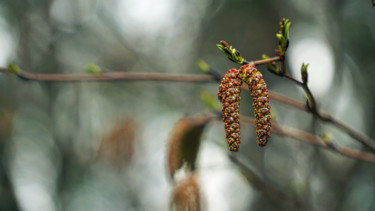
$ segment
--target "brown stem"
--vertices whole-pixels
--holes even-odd
[[[275,57],[274,57],[266,59],[259,60],[248,62],[247,63],[255,65],[255,66],[260,65],[271,63],[277,61],[281,60],[279,59],[281,58],[277,56]]]
[[[272,99],[282,103],[299,109],[308,112],[310,112],[306,105],[291,99],[287,97],[277,93],[270,91],[269,92],[269,97]]]
[[[285,191],[276,186],[268,181],[263,177],[258,174],[256,170],[255,170],[240,159],[232,154],[228,154],[229,159],[240,169],[242,174],[254,188],[262,192],[266,197],[275,202],[282,205],[292,208],[292,210],[304,210],[305,206],[303,202],[300,198]]]
[[[318,112],[313,115],[315,115],[321,120],[327,123],[329,123],[335,126],[340,129],[346,133],[351,137],[356,140],[360,142],[365,146],[372,151],[375,151],[375,141],[363,134],[353,129],[344,123],[336,119],[327,113],[323,112]],[[282,103],[299,109],[305,111],[309,113],[313,113],[312,112],[306,105],[279,94],[271,91],[269,91],[269,95],[271,99],[275,100]]]
[[[298,140],[307,142],[318,146],[322,148],[327,149],[345,156],[373,163],[375,163],[375,155],[370,153],[362,152],[360,151],[334,145],[334,147],[331,145],[325,143],[322,138],[298,129],[286,126],[276,123],[272,122],[272,132],[278,133],[278,134]],[[250,124],[255,125],[255,120],[254,118],[246,117],[242,117],[241,121],[244,121]]]
[[[354,139],[360,142],[368,148],[372,150],[373,151],[375,151],[375,141],[365,135],[357,131],[340,121],[336,119],[330,115],[324,112],[322,112],[317,114],[317,117],[323,121],[330,123],[345,132]]]
[[[30,73],[23,71],[21,71],[15,74],[22,79],[27,80],[45,82],[68,82],[91,81],[113,81],[118,80],[145,81],[143,80],[152,81],[166,81],[187,82],[204,83],[211,82],[215,81],[212,76],[207,76],[188,74],[184,75],[180,74],[152,73],[140,73],[118,72],[99,73],[85,74],[42,74]],[[7,73],[11,72],[6,68],[1,68],[0,72]]]
[[[294,82],[300,86],[303,86],[303,82],[299,81],[293,77],[293,76],[288,73],[286,73],[281,76],[285,77],[290,80]]]
[[[15,75],[25,80],[36,81],[44,82],[42,81],[51,82],[67,82],[90,81],[105,81],[126,80],[137,81],[135,80],[154,81],[165,81],[188,82],[199,83],[216,82],[221,80],[212,76],[192,75],[171,74],[165,73],[138,73],[116,72],[89,74],[37,74],[21,71]],[[330,123],[344,131],[353,138],[368,147],[373,151],[375,151],[375,141],[344,124],[325,113],[318,112],[314,114],[323,121]],[[311,113],[311,110],[301,103],[271,91],[270,90],[269,95],[272,99],[291,106]],[[277,61],[280,57],[274,57],[269,59],[251,62],[256,65],[265,64],[265,61],[270,62]],[[0,72],[7,74],[11,74],[8,68],[0,68]]]
[[[325,122],[330,123],[345,132],[354,139],[360,142],[369,149],[375,153],[375,141],[368,137],[353,129],[342,122],[334,118],[328,114],[323,112],[319,111],[314,97],[311,91],[308,86],[304,83],[299,81],[294,78],[289,74],[287,73],[283,75],[290,80],[291,80],[303,88],[308,99],[309,107],[301,103],[295,101],[287,98],[284,96],[277,96],[278,94],[270,92],[270,97],[274,99],[284,103],[308,112],[311,113],[321,120]]]

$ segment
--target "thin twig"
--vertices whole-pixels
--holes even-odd
[[[369,149],[374,152],[375,152],[375,141],[346,125],[342,122],[334,118],[330,115],[324,112],[320,112],[318,109],[315,99],[312,93],[307,84],[299,81],[294,78],[289,74],[285,74],[284,76],[303,88],[308,99],[309,107],[301,103],[293,101],[294,100],[289,100],[286,102],[282,102],[288,104],[295,107],[306,111],[313,114],[314,115],[322,121],[329,123],[337,127],[343,131],[344,131],[350,136],[356,140],[360,142]],[[272,98],[278,98],[278,100],[280,100],[287,97],[285,97],[275,96],[271,97],[271,95],[275,95],[277,93],[270,93],[270,97]]]
[[[305,207],[304,203],[297,197],[279,188],[270,182],[265,180],[265,178],[261,176],[252,168],[236,156],[232,154],[228,154],[228,156],[233,163],[240,169],[243,175],[254,188],[262,192],[265,196],[267,198],[279,204],[282,204],[291,208],[301,210]]]
[[[120,80],[143,81],[168,81],[185,82],[204,83],[211,82],[215,82],[212,76],[205,76],[197,74],[196,75],[190,74],[183,75],[181,74],[152,73],[140,73],[118,72],[95,73],[87,74],[44,74],[30,73],[23,71],[21,71],[15,75],[24,80],[38,81],[41,82],[69,82],[92,81],[111,81]],[[1,68],[0,71],[1,72],[9,74],[11,72],[6,68]]]
[[[300,86],[303,86],[303,82],[296,80],[293,76],[288,73],[286,73],[281,76],[284,77],[294,82]]]
[[[297,108],[313,114],[322,121],[329,123],[333,125],[346,132],[350,136],[356,140],[360,142],[369,149],[375,153],[375,141],[346,125],[340,121],[334,118],[330,115],[326,113],[319,111],[314,97],[310,89],[307,84],[300,81],[296,79],[291,75],[290,75],[285,68],[281,77],[284,77],[292,81],[298,85],[302,87],[308,99],[308,106],[290,99],[286,97],[273,92],[269,92],[270,98],[274,98],[273,99]],[[285,63],[285,60],[280,62]],[[275,59],[276,57],[272,58]]]
[[[327,113],[323,112],[317,112],[319,113],[315,113],[316,117],[318,118],[324,122],[329,123],[335,126],[346,133],[355,140],[359,141],[360,142],[369,149],[373,151],[375,151],[375,141],[363,134],[353,129],[344,123],[339,120],[336,119]],[[304,111],[309,113],[313,112],[304,104],[279,94],[271,91],[269,91],[269,97],[272,99],[282,103]]]
[[[159,73],[138,73],[116,72],[85,74],[36,74],[22,71],[15,75],[26,81],[53,82],[68,82],[91,81],[114,81],[125,80],[138,81],[136,80],[145,81],[171,81],[182,82],[203,83],[216,82],[221,80],[216,77],[218,76],[190,75]],[[317,117],[323,121],[330,123],[344,131],[353,138],[371,149],[375,152],[375,141],[353,129],[326,113],[320,112],[316,113]],[[269,93],[270,98],[301,110],[312,113],[311,111],[306,105],[271,91]],[[7,74],[11,74],[8,68],[0,68],[0,72]],[[257,65],[264,64],[262,60],[251,62]],[[277,61],[278,57],[274,57],[267,60],[269,62]]]
[[[361,133],[355,130],[344,123],[334,118],[330,115],[329,114],[324,112],[321,112],[317,114],[317,116],[318,118],[325,122],[330,123],[345,132],[354,139],[357,140],[373,151],[375,151],[375,143],[372,139]]]
[[[271,63],[277,61],[281,60],[279,59],[281,58],[277,56],[275,57],[274,57],[266,59],[259,60],[247,62],[244,64],[248,63],[246,64],[251,64],[256,65],[254,66],[261,65]]]
[[[318,146],[322,148],[327,149],[345,156],[373,163],[375,163],[375,155],[368,153],[342,147],[340,147],[336,145],[333,147],[328,144],[326,144],[322,138],[298,129],[286,126],[276,123],[272,123],[272,132],[278,133],[278,134],[298,140],[307,142]],[[242,121],[244,121],[252,125],[255,125],[255,119],[250,117],[242,117]]]

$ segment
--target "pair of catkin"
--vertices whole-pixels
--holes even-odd
[[[229,146],[229,151],[238,151],[240,142],[240,117],[239,113],[240,99],[240,92],[242,83],[245,82],[249,87],[253,101],[253,105],[255,112],[255,118],[257,141],[258,145],[262,147],[266,145],[270,136],[271,122],[269,99],[267,86],[264,81],[261,73],[252,65],[247,64],[243,66],[238,70],[233,68],[226,73],[219,86],[218,93],[218,98],[222,104],[222,110],[223,120],[225,124],[226,139]]]

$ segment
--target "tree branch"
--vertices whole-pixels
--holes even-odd
[[[256,65],[254,66],[261,65],[271,63],[277,61],[281,60],[280,59],[280,58],[281,57],[277,56],[275,57],[274,57],[266,59],[259,60],[247,62],[243,63],[246,64],[251,64]]]
[[[360,151],[338,146],[332,143],[328,144],[320,137],[314,135],[298,129],[286,126],[272,122],[272,132],[288,137],[313,144],[325,149],[327,149],[345,156],[360,160],[365,161],[372,163],[375,163],[375,155],[370,153],[362,152]],[[242,117],[241,120],[255,126],[255,119],[250,117]]]
[[[167,81],[186,82],[203,83],[212,82],[216,81],[210,76],[205,76],[197,74],[196,75],[190,74],[183,75],[181,74],[154,73],[140,73],[118,72],[95,73],[87,74],[43,74],[31,73],[20,70],[18,73],[14,73],[20,78],[24,80],[36,81],[43,82],[69,82],[92,81],[112,81],[119,80],[142,81]],[[0,72],[11,74],[10,70],[6,68],[0,68]]]
[[[82,74],[41,74],[29,73],[21,70],[17,73],[11,73],[8,68],[0,68],[0,72],[7,74],[15,74],[20,78],[27,81],[48,82],[59,82],[100,81],[118,81],[122,80],[135,81],[170,81],[179,82],[202,83],[211,83],[220,81],[220,78],[217,77],[218,73],[210,68],[209,72],[210,76],[186,74],[187,75],[179,74],[157,73],[139,73],[117,72]],[[323,121],[332,124],[340,129],[356,140],[360,142],[373,151],[375,151],[375,141],[348,126],[324,112],[319,112],[314,114]],[[270,98],[279,102],[310,113],[313,113],[306,105],[271,91],[269,93]],[[269,59],[250,62],[256,65],[265,64],[265,61],[270,62],[277,61],[280,57],[274,57]]]

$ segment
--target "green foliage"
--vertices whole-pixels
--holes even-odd
[[[279,56],[284,56],[288,47],[289,43],[289,30],[291,23],[288,19],[283,18],[280,23],[279,26],[279,31],[276,35],[276,36],[278,39],[278,51]]]
[[[222,40],[221,40],[219,44],[217,44],[217,47],[232,61],[239,64],[244,64],[244,59],[240,54],[240,52],[228,44],[226,41]]]

